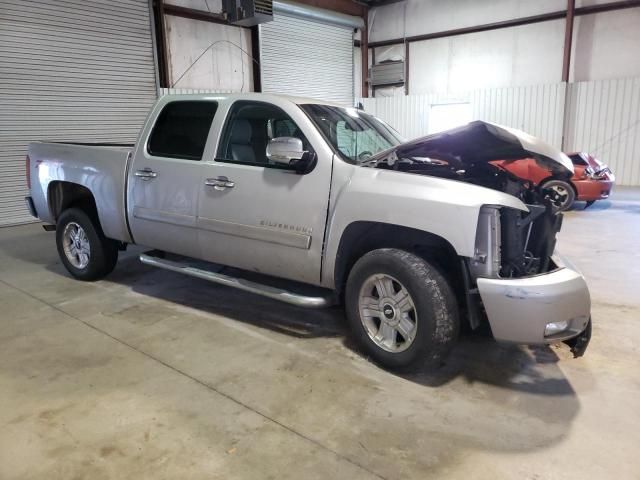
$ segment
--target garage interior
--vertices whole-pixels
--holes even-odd
[[[288,0],[241,2],[270,8],[244,20],[218,0],[0,0],[0,319],[0,479],[235,478],[426,478],[529,479],[640,478],[640,377],[638,373],[640,256],[636,250],[640,225],[640,0],[497,0],[444,2],[435,0]],[[96,282],[78,282],[67,273],[56,252],[55,238],[26,208],[25,156],[30,142],[47,141],[133,144],[154,102],[166,94],[260,92],[310,97],[361,108],[386,122],[409,140],[479,119],[522,130],[565,152],[586,152],[606,163],[616,177],[612,195],[589,205],[577,200],[565,214],[557,248],[583,272],[591,293],[593,333],[586,355],[575,360],[566,345],[524,346],[497,343],[486,330],[464,331],[450,356],[437,368],[406,374],[388,372],[367,359],[351,341],[342,309],[307,310],[139,263],[144,247],[128,246],[111,276]]]

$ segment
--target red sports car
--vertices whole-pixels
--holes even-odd
[[[521,178],[529,180],[535,184],[540,185],[555,191],[559,200],[557,205],[560,210],[566,210],[570,208],[575,200],[586,201],[586,208],[593,204],[597,200],[608,198],[615,182],[615,178],[609,167],[588,153],[573,153],[568,154],[574,165],[574,175],[569,179],[562,179],[554,177],[551,172],[540,166],[532,158],[513,162],[501,160],[500,161],[490,162]]]

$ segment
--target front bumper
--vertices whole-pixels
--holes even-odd
[[[594,201],[609,198],[615,182],[610,179],[597,180],[593,179],[574,181],[577,192],[577,200],[584,201]]]
[[[581,273],[566,260],[554,256],[553,260],[557,268],[547,273],[523,278],[478,278],[477,283],[479,292],[486,311],[493,335],[496,340],[524,344],[546,344],[560,342],[576,337],[585,331],[589,325],[590,317],[590,295],[584,278]],[[552,335],[545,335],[545,327],[551,322],[556,323],[566,322],[567,328]]]

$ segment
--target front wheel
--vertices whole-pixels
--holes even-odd
[[[345,300],[348,322],[358,344],[371,358],[384,367],[391,369],[412,370],[421,367],[431,367],[444,358],[456,341],[459,329],[458,309],[454,294],[448,282],[440,272],[419,256],[405,251],[394,249],[380,249],[368,253],[356,262],[348,277]]]
[[[84,210],[77,208],[70,208],[62,213],[58,220],[56,230],[56,240],[58,252],[62,262],[71,275],[80,280],[91,281],[101,279],[113,270],[116,264],[118,256],[118,250],[116,242],[105,237],[97,220],[88,215]]]

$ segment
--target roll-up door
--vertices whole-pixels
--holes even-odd
[[[32,220],[25,207],[25,158],[28,143],[41,140],[91,142],[133,143],[150,107],[156,99],[156,86],[149,4],[147,0],[117,0],[106,2],[75,0],[0,0],[0,226],[22,223]]]
[[[353,106],[353,31],[354,30],[276,13],[273,21],[260,25],[260,54],[262,91],[266,92],[311,97]]]

